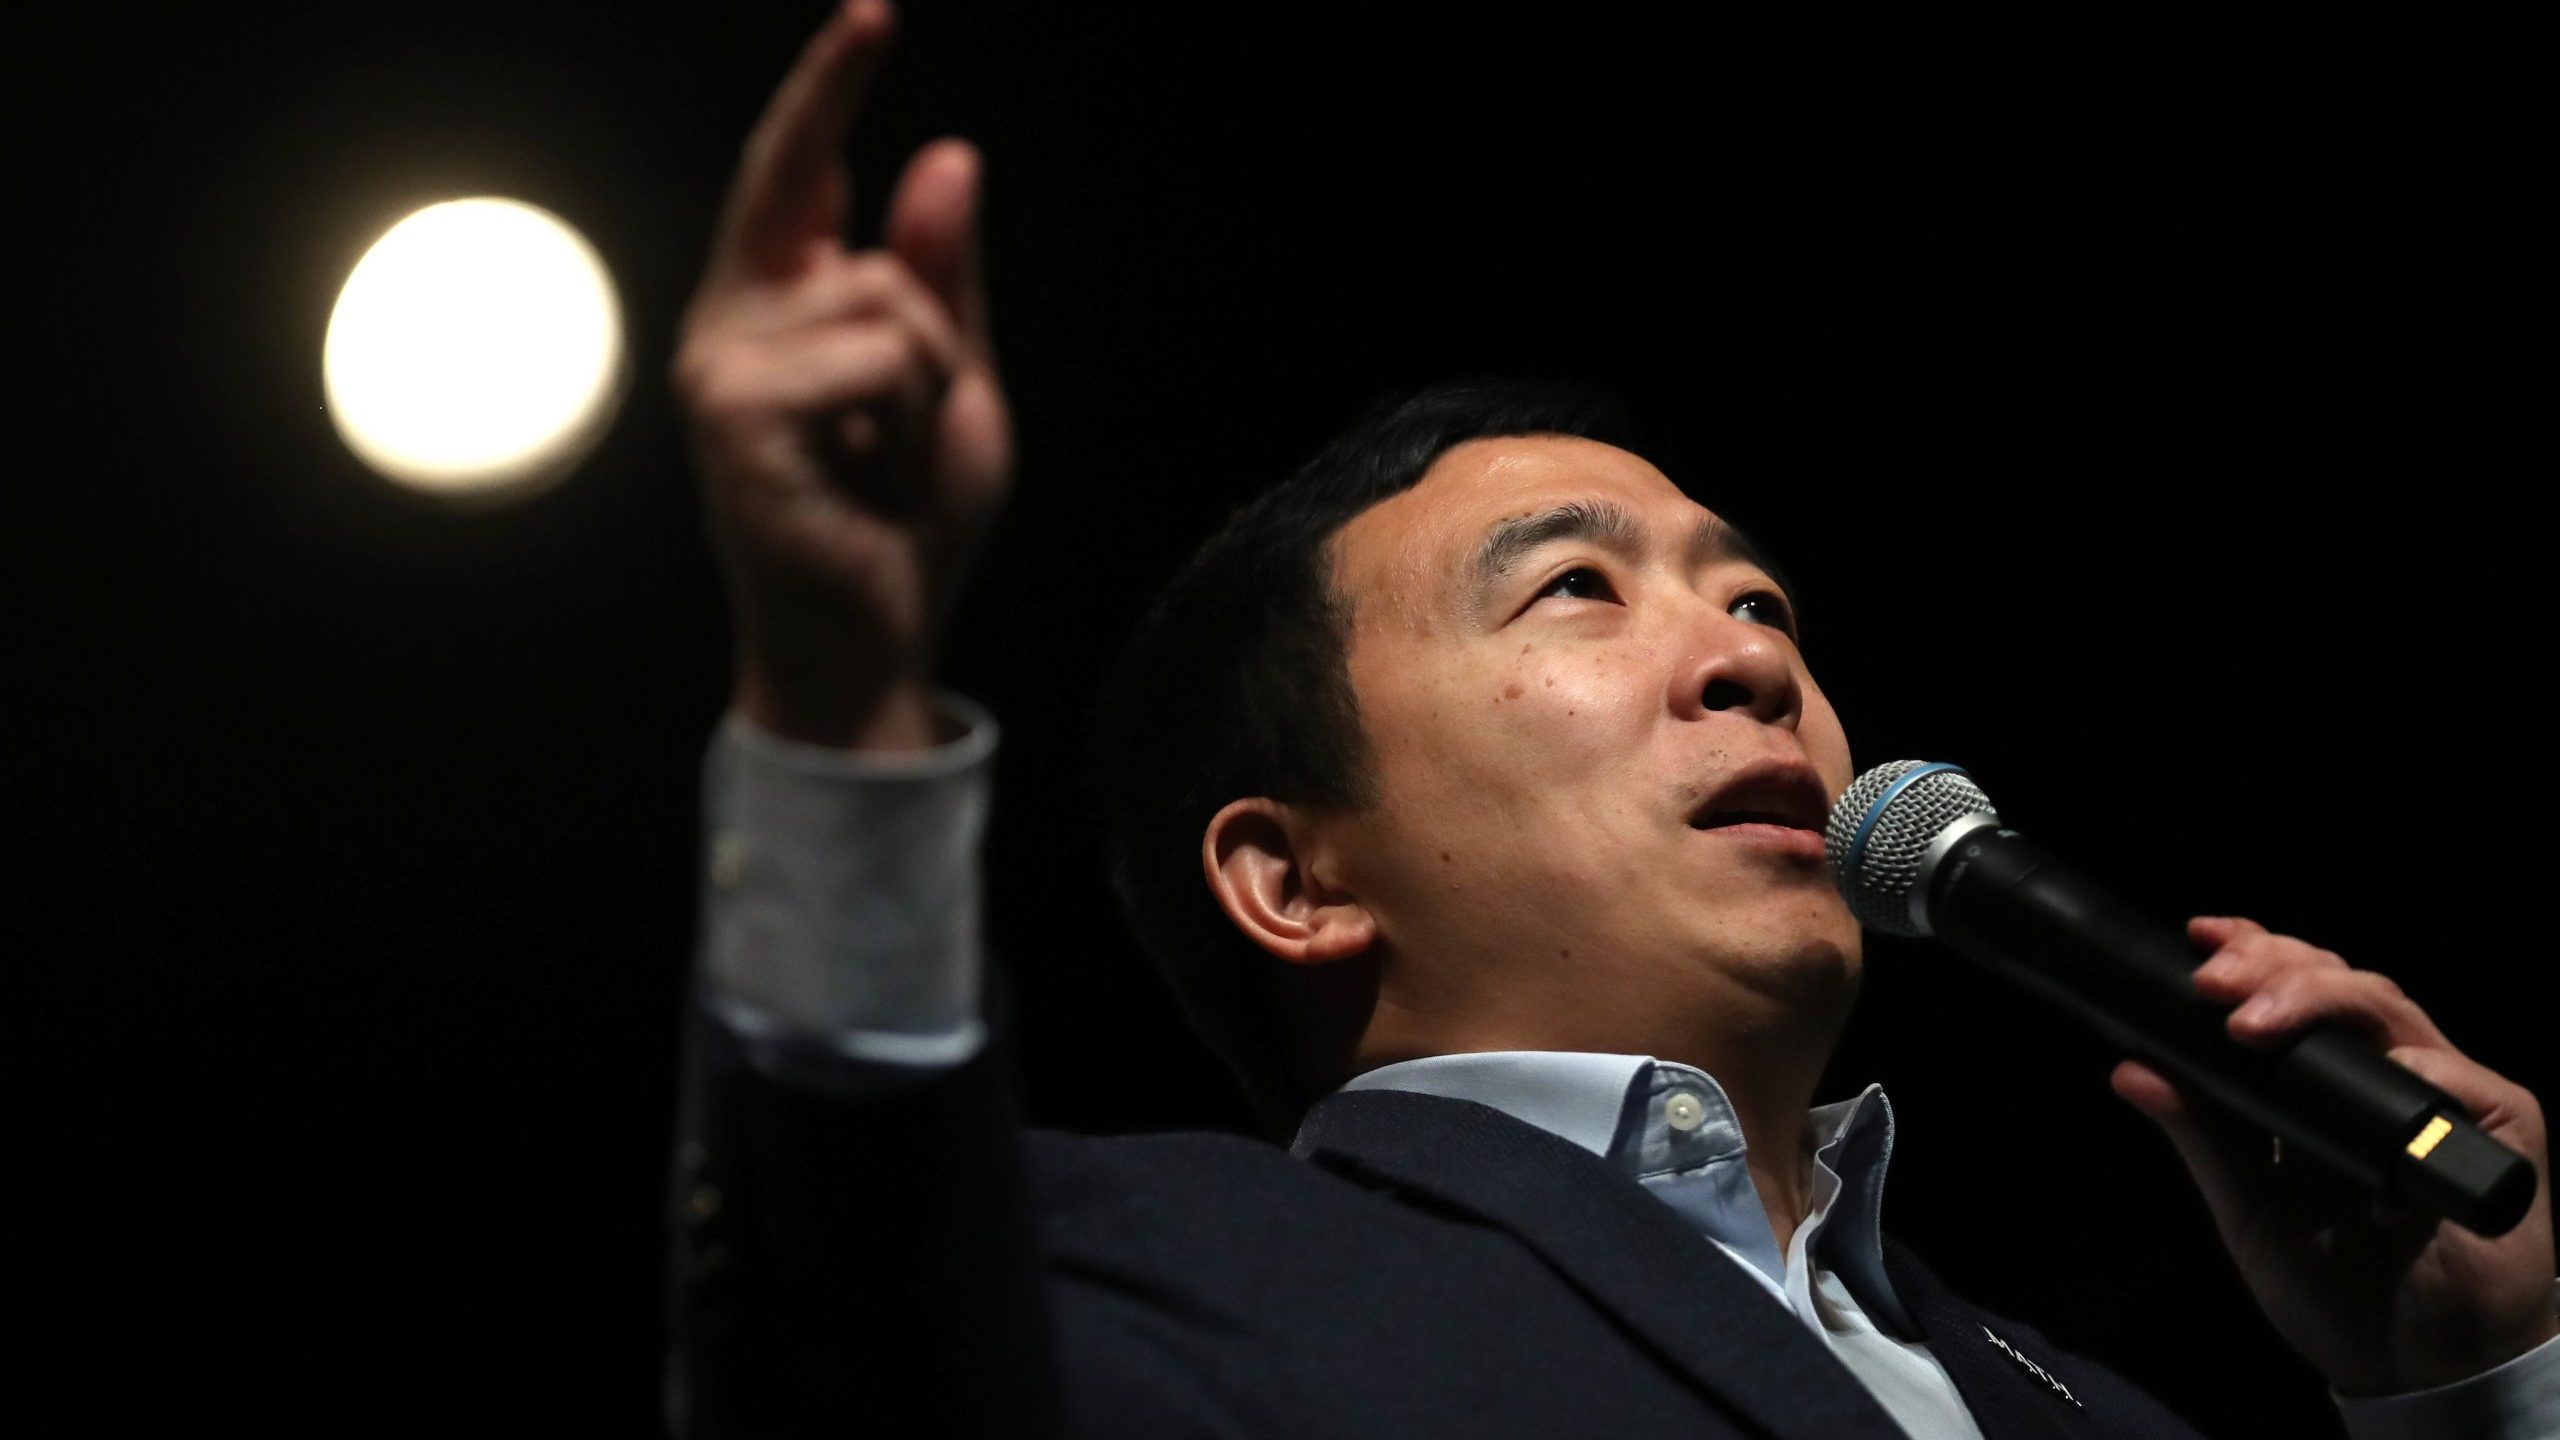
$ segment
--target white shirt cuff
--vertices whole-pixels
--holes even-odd
[[[2330,1392],[2352,1440],[2545,1440],[2560,1436],[2560,1338],[2555,1338],[2480,1375],[2427,1390],[2382,1397],[2349,1397]]]
[[[845,751],[783,739],[731,714],[716,733],[706,761],[702,963],[707,1004],[756,1049],[818,1050],[851,1059],[905,1065],[946,1065],[964,1062],[982,1046],[978,852],[988,815],[997,723],[983,707],[950,692],[936,692],[937,709],[960,728],[956,739],[913,753]]]

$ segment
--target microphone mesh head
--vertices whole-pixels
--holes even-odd
[[[1971,816],[1998,817],[1986,795],[1965,771],[1950,765],[1903,759],[1873,767],[1857,777],[1831,811],[1826,827],[1826,849],[1838,886],[1857,920],[1866,927],[1908,937],[1927,933],[1911,914],[1911,894],[1923,878],[1920,865],[1929,847],[1947,827]]]

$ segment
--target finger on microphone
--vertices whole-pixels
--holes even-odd
[[[2267,934],[2265,927],[2246,917],[2232,916],[2195,916],[2186,921],[2189,938],[2202,945],[2219,948],[2243,936]]]
[[[2138,1061],[2128,1059],[2119,1063],[2110,1077],[2111,1086],[2116,1094],[2150,1118],[2162,1120],[2183,1112],[2185,1101],[2173,1083],[2150,1067]]]
[[[2310,970],[2346,973],[2351,969],[2341,956],[2294,939],[2260,932],[2225,943],[2192,972],[2190,979],[2199,994],[2238,1001],[2257,995],[2292,971]]]
[[[2296,966],[2269,974],[2248,1001],[2237,1008],[2228,1019],[2232,1035],[2246,1045],[2274,1044],[2313,1024],[2326,1021],[2355,1032],[2379,1048],[2393,1045],[2446,1043],[2432,1022],[2389,977],[2374,972]]]

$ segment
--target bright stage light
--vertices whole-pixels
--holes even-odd
[[[323,368],[328,411],[341,437],[363,462],[395,482],[454,500],[517,499],[546,488],[569,473],[607,431],[628,375],[619,305],[601,258],[577,232],[547,211],[510,199],[484,197],[434,204],[403,219],[374,244],[352,271],[333,310],[324,345]]]

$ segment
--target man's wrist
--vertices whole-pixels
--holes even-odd
[[[815,698],[790,695],[751,668],[738,676],[731,710],[765,733],[796,742],[833,749],[875,752],[921,751],[957,738],[958,726],[939,722],[929,686],[917,679],[902,679],[874,695],[835,694]]]
[[[791,786],[790,776],[822,781],[947,779],[989,767],[1000,731],[994,716],[982,705],[950,690],[925,691],[926,727],[934,739],[922,746],[875,747],[818,740],[768,723],[741,705],[733,705],[720,726],[726,743],[763,762],[755,772]],[[715,814],[726,814],[726,804],[714,805]]]

